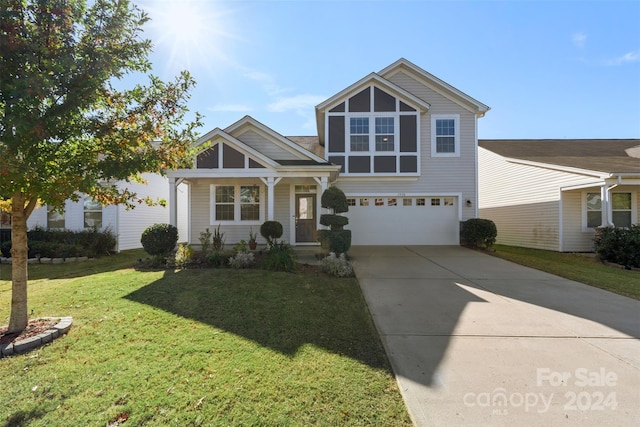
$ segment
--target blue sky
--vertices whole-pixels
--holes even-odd
[[[402,56],[492,108],[479,122],[479,138],[640,138],[640,1],[274,1],[136,0],[152,19],[144,33],[154,42],[153,73],[168,81],[182,69],[189,69],[198,84],[188,105],[205,116],[202,134],[216,127],[224,128],[247,114],[284,135],[316,135],[314,106],[372,72],[376,73]]]

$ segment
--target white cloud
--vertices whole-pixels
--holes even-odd
[[[608,65],[621,65],[631,63],[640,62],[640,48],[639,50],[627,52],[627,53],[623,55],[613,59],[607,62]]]
[[[219,104],[209,108],[210,111],[219,112],[247,112],[252,110],[252,108],[246,105],[242,104]]]
[[[244,75],[250,79],[260,83],[265,91],[270,96],[275,96],[285,92],[289,91],[289,89],[284,88],[278,85],[274,78],[269,74],[258,71],[249,71]]]
[[[581,49],[585,47],[586,42],[587,38],[587,34],[586,34],[582,32],[578,32],[573,34],[572,39],[573,42],[577,47]]]
[[[267,106],[268,111],[273,112],[300,111],[313,111],[314,106],[325,100],[324,96],[306,94],[302,94],[285,98],[281,98],[272,103]]]

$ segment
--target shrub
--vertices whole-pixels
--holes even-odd
[[[594,249],[601,260],[612,262],[625,266],[627,268],[633,267],[637,268],[640,267],[640,225],[633,225],[629,228],[623,228],[607,227],[598,229],[597,235],[594,240]]]
[[[28,237],[29,257],[34,258],[38,253],[41,257],[54,258],[63,258],[81,256],[95,257],[108,254],[113,251],[116,245],[116,236],[108,229],[101,231],[95,229],[91,229],[79,231],[59,230],[47,230],[40,227],[36,227],[27,233]],[[3,243],[0,247],[3,256],[10,258],[11,240]]]
[[[264,269],[272,271],[292,271],[295,267],[295,255],[290,245],[286,243],[282,242],[280,243],[274,243],[266,253],[262,265]]]
[[[184,268],[192,263],[193,251],[189,245],[179,244],[175,256],[175,266],[179,268]]]
[[[212,240],[212,234],[209,229],[210,228],[206,228],[204,232],[200,232],[200,235],[199,240],[201,244],[201,250],[205,255],[209,253],[211,248]]]
[[[321,205],[323,208],[332,209],[334,213],[342,213],[348,211],[348,205],[346,196],[342,190],[337,187],[333,186],[326,189],[323,193],[321,197]]]
[[[2,242],[2,244],[0,244],[0,253],[1,251],[3,257],[7,258],[11,257],[11,253],[10,252],[12,245],[10,240],[8,241]]]
[[[322,214],[320,218],[320,224],[326,226],[330,226],[332,230],[342,230],[343,226],[347,225],[349,222],[349,218],[344,216],[329,214]]]
[[[338,254],[344,254],[350,249],[351,243],[351,230],[318,230],[318,240],[321,244],[322,248]]]
[[[331,252],[330,254],[321,261],[321,268],[324,272],[333,276],[340,277],[352,277],[354,273],[353,269],[343,252],[338,258],[335,253]]]
[[[473,218],[463,222],[462,238],[463,242],[468,245],[475,248],[489,248],[496,242],[497,230],[494,222],[487,219]]]
[[[274,246],[276,239],[280,238],[283,234],[283,228],[281,223],[277,221],[265,221],[260,228],[260,234],[266,239],[267,243],[270,247]]]
[[[175,226],[168,224],[155,224],[145,229],[143,233],[142,232],[141,242],[145,251],[152,256],[167,256],[176,246],[178,238],[178,231]]]
[[[252,252],[248,252],[239,252],[233,257],[229,258],[229,264],[231,268],[237,269],[248,268],[253,264],[254,260],[254,255]]]
[[[239,253],[244,253],[248,252],[248,248],[247,243],[245,240],[241,240],[239,243],[234,246],[234,252]]]
[[[229,264],[229,260],[233,255],[232,253],[224,251],[214,251],[213,253],[206,256],[205,259],[205,265],[208,267],[213,267],[218,268],[225,267]]]

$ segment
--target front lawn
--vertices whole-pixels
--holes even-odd
[[[488,251],[492,254],[501,258],[544,271],[576,281],[607,290],[636,299],[640,299],[640,272],[621,269],[604,264],[591,254],[560,253],[549,251],[500,245],[496,245],[491,248],[496,252]]]
[[[133,251],[78,264],[30,265],[30,316],[72,316],[75,322],[68,335],[30,353],[0,360],[4,378],[0,393],[3,411],[0,422],[7,426],[130,425],[411,425],[410,420],[355,279],[339,279],[315,273],[275,273],[258,270],[209,269],[174,271],[137,271],[132,267],[143,252]],[[10,266],[3,264],[0,268],[0,324],[8,322],[10,295]]]

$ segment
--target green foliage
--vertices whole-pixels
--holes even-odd
[[[92,257],[97,257],[110,254],[115,249],[116,243],[115,235],[108,229],[101,231],[95,229],[91,229],[79,231],[59,230],[50,230],[40,227],[33,227],[35,228],[27,232],[29,243],[29,249],[28,256],[32,258],[39,254],[40,257],[51,258],[64,258],[80,256]],[[3,256],[7,257],[11,257],[10,251],[12,243],[11,241],[4,242],[0,247]]]
[[[292,271],[295,267],[296,263],[295,258],[295,254],[292,248],[289,244],[282,242],[278,243],[274,243],[266,253],[262,263],[263,268],[270,271]]]
[[[352,266],[346,258],[345,254],[343,252],[338,258],[334,252],[331,253],[321,261],[321,269],[326,273],[336,277],[354,277],[354,272]]]
[[[220,231],[220,223],[217,228],[214,231],[212,239],[214,250],[218,251],[221,250],[224,245],[224,235],[225,233]]]
[[[321,197],[321,206],[324,208],[331,209],[335,213],[339,213],[348,212],[348,207],[347,200],[346,196],[342,190],[335,186],[333,186],[326,189],[323,193]]]
[[[229,258],[229,266],[235,269],[240,269],[249,268],[253,264],[254,260],[254,255],[252,252],[248,252],[244,251],[245,252],[237,252],[235,256]]]
[[[229,264],[229,259],[234,255],[232,252],[222,251],[215,251],[205,257],[205,266],[210,267],[218,268],[225,267]]]
[[[255,233],[253,233],[252,228],[250,228],[249,239],[249,243],[256,242],[257,236],[257,234]]]
[[[190,245],[185,245],[181,243],[177,248],[174,260],[175,266],[179,268],[185,268],[192,263],[193,251]]]
[[[267,244],[271,247],[275,244],[275,240],[281,237],[283,233],[283,228],[281,223],[277,221],[265,221],[260,228],[260,235],[267,240]]]
[[[600,259],[622,265],[628,268],[633,267],[640,268],[640,225],[633,225],[629,228],[625,228],[607,227],[598,229],[594,242],[594,249]]]
[[[317,233],[318,240],[323,248],[328,250],[337,254],[347,253],[351,245],[351,230],[318,230]]]
[[[200,233],[199,241],[200,241],[201,246],[201,250],[205,255],[209,253],[211,249],[212,241],[212,234],[209,229],[207,227],[205,231]]]
[[[176,246],[178,238],[178,231],[175,226],[168,224],[154,224],[143,231],[141,239],[141,242],[144,249],[149,255],[156,256],[167,256]]]
[[[320,218],[320,224],[326,226],[330,226],[332,230],[340,230],[349,223],[349,218],[340,215],[326,214],[322,214]]]
[[[245,240],[241,240],[239,243],[234,246],[234,251],[237,253],[244,253],[248,252],[248,248],[247,243]]]
[[[462,241],[469,246],[477,248],[489,248],[496,242],[497,230],[494,222],[487,219],[473,218],[464,222],[462,233]]]

